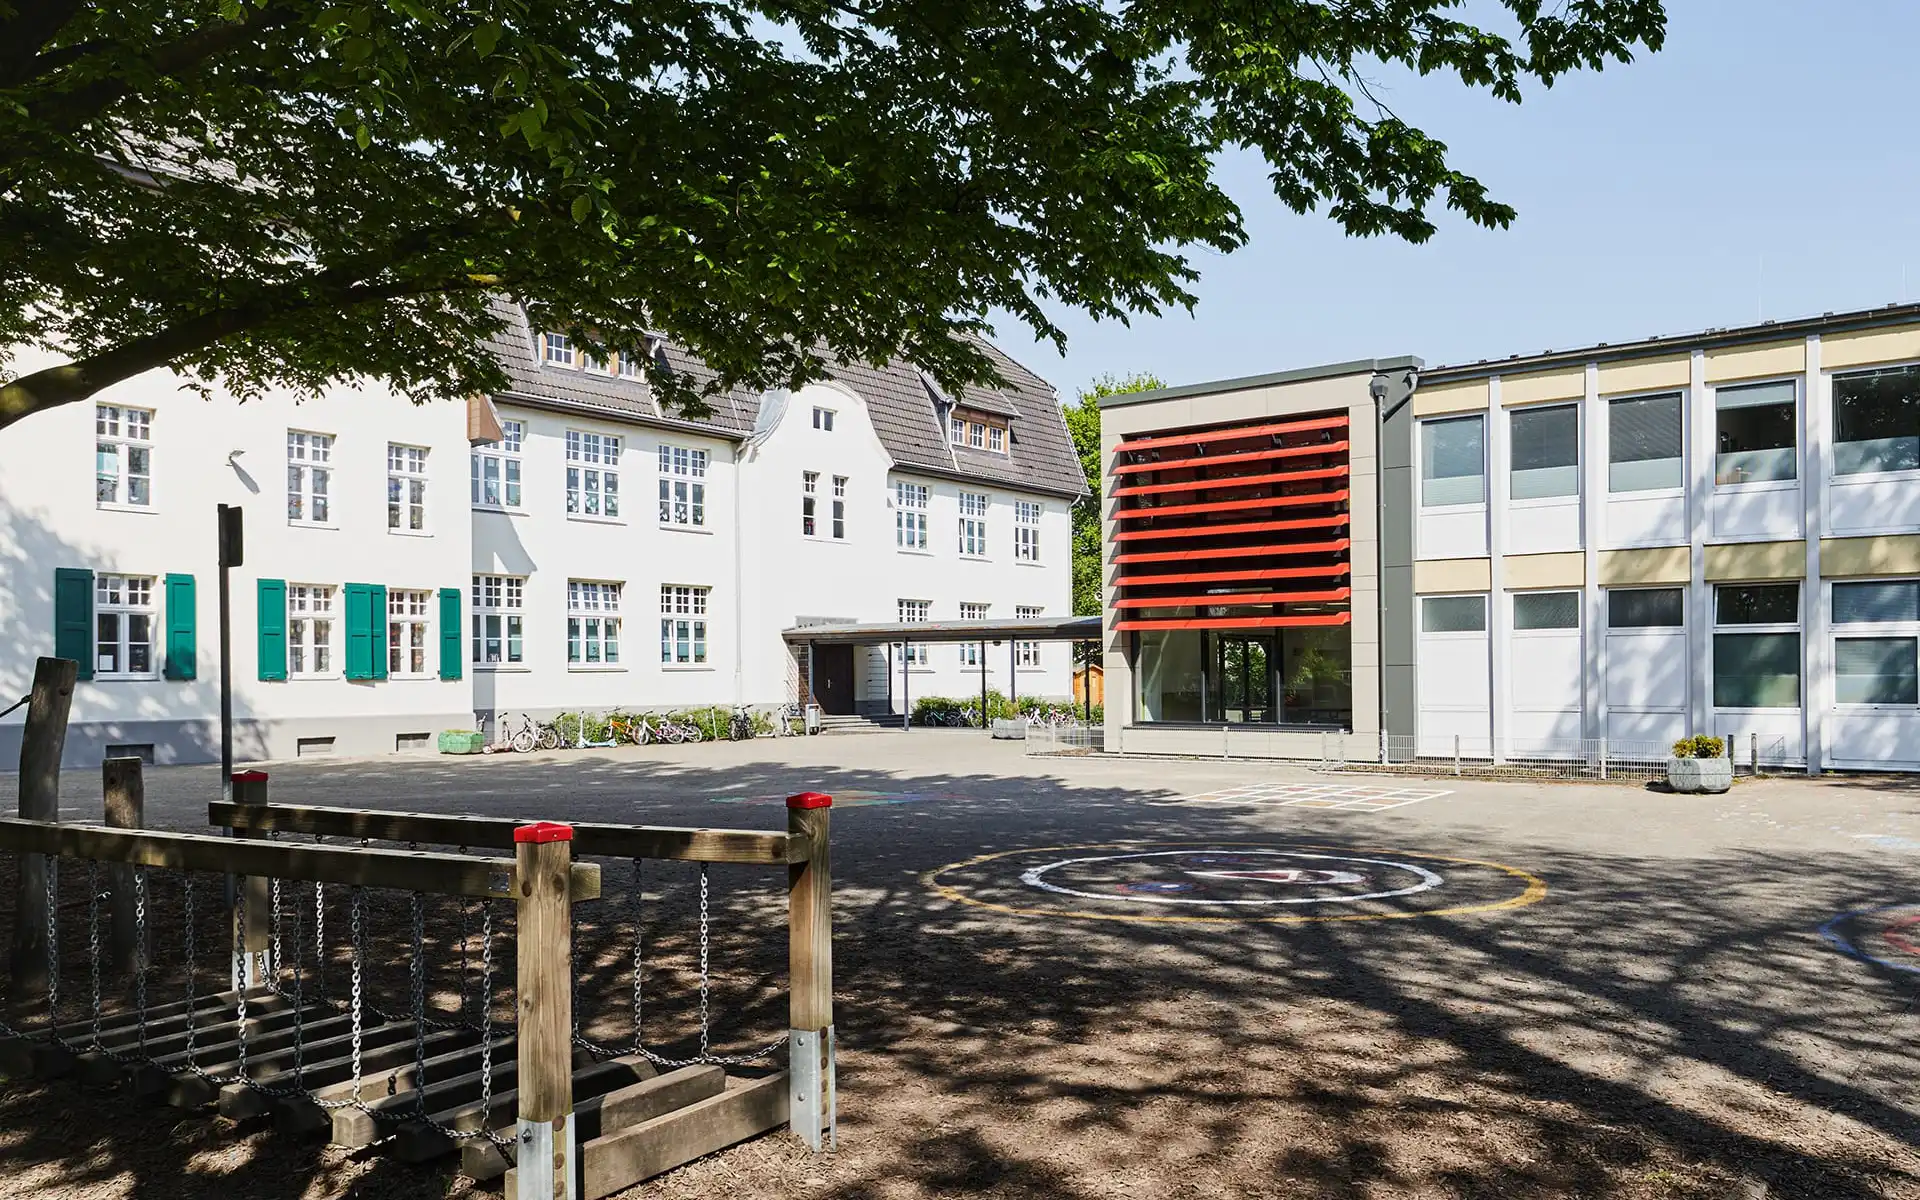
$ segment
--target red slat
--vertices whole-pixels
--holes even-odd
[[[1347,489],[1276,496],[1259,496],[1194,504],[1120,509],[1115,514],[1116,519],[1121,520],[1203,513],[1258,510],[1263,509],[1308,506],[1346,501],[1350,493]]]
[[[1338,626],[1351,624],[1351,612],[1295,616],[1273,616],[1230,618],[1207,618],[1168,620],[1139,619],[1115,622],[1116,631],[1141,630],[1274,628],[1279,627]]]
[[[1173,537],[1210,537],[1230,534],[1301,529],[1325,529],[1342,527],[1349,524],[1349,514],[1342,513],[1329,516],[1277,521],[1187,526],[1167,529],[1147,529],[1118,531],[1113,536],[1115,541],[1162,539]]]
[[[1200,572],[1152,575],[1119,575],[1112,581],[1116,587],[1145,586],[1157,584],[1219,582],[1343,576],[1350,572],[1350,563],[1336,563],[1321,566],[1286,568],[1254,568],[1213,572]]]
[[[1335,466],[1297,471],[1285,471],[1258,475],[1228,476],[1131,486],[1111,490],[1110,495],[1118,497],[1249,486],[1273,482],[1309,480],[1313,479],[1343,477],[1349,475],[1351,469],[1346,463]]]
[[[1121,453],[1176,446],[1199,445],[1284,433],[1348,427],[1349,418],[1344,414],[1263,425],[1216,429],[1184,434],[1122,440],[1116,449]]]
[[[1351,588],[1342,587],[1330,590],[1302,592],[1235,593],[1191,596],[1126,598],[1116,601],[1114,607],[1122,609],[1133,608],[1155,608],[1197,606],[1238,606],[1335,601],[1350,598]]]
[[[1116,564],[1180,561],[1191,559],[1208,559],[1339,552],[1350,547],[1350,539],[1340,538],[1326,542],[1266,544],[1258,546],[1190,549],[1162,552],[1142,552],[1117,555],[1111,560]]]

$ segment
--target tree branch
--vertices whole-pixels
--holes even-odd
[[[10,15],[0,19],[0,86],[14,86],[44,72],[42,48],[58,34],[77,14],[81,6],[80,0],[27,0]]]

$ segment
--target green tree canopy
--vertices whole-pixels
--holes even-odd
[[[1368,99],[1368,72],[1440,73],[1513,102],[1524,86],[1659,48],[1666,26],[1662,0],[1500,0],[1498,31],[1455,19],[1456,0],[776,0],[146,0],[0,0],[0,346],[48,348],[71,362],[22,374],[0,362],[0,426],[164,363],[247,396],[281,385],[310,393],[330,380],[385,379],[417,400],[505,386],[480,340],[500,327],[487,297],[506,293],[596,351],[643,349],[643,329],[677,339],[716,370],[715,387],[805,382],[834,360],[909,359],[951,387],[992,378],[991,364],[960,334],[1002,308],[1060,345],[1049,302],[1111,319],[1193,304],[1190,248],[1228,252],[1245,240],[1240,213],[1212,177],[1221,150],[1249,146],[1266,158],[1276,196],[1299,212],[1323,211],[1353,234],[1425,239],[1442,204],[1485,226],[1505,226],[1513,213],[1448,160],[1446,144]]]
[[[1120,378],[1108,375],[1096,379],[1091,386],[1079,392],[1074,404],[1064,407],[1064,415],[1085,475],[1089,494],[1073,508],[1073,598],[1075,615],[1094,615],[1104,612],[1101,523],[1103,470],[1099,400],[1115,394],[1155,390],[1166,385],[1152,373],[1139,373]]]

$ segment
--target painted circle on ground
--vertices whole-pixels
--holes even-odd
[[[1879,968],[1920,975],[1920,903],[1903,903],[1841,913],[1821,925],[1818,931],[1822,938],[1846,955]]]
[[[1014,915],[1148,923],[1296,923],[1394,920],[1495,911],[1531,905],[1547,895],[1547,883],[1525,870],[1490,861],[1367,847],[1356,848],[1320,844],[1143,842],[1048,846],[986,854],[925,872],[921,881],[939,896],[961,904]]]

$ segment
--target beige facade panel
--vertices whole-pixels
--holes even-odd
[[[1487,557],[1458,559],[1426,560],[1415,562],[1414,583],[1416,593],[1431,594],[1488,592],[1491,586],[1491,563]]]
[[[1683,546],[1604,551],[1598,555],[1598,572],[1600,585],[1609,587],[1649,584],[1685,584],[1690,582],[1690,548]]]
[[[1604,395],[1615,395],[1689,386],[1691,379],[1690,355],[1658,359],[1626,361],[1600,365],[1598,373],[1598,391]]]
[[[1749,346],[1707,351],[1705,355],[1706,381],[1712,383],[1781,376],[1802,373],[1805,369],[1805,342],[1801,340],[1760,346]]]
[[[1372,403],[1369,391],[1372,373],[1327,377],[1265,387],[1253,387],[1116,406],[1101,411],[1103,430],[1126,436],[1156,432],[1189,432],[1198,427],[1327,412],[1367,413],[1371,422]]]
[[[1920,535],[1890,535],[1866,537],[1823,539],[1820,546],[1821,574],[1828,577],[1915,575],[1920,573]]]
[[[1419,387],[1414,393],[1412,400],[1413,413],[1416,417],[1485,410],[1489,407],[1489,388],[1485,378],[1445,384]]]
[[[1501,381],[1501,397],[1503,407],[1556,400],[1581,399],[1584,395],[1584,369],[1577,369],[1503,377]]]
[[[1920,326],[1870,330],[1830,335],[1822,338],[1820,355],[1822,368],[1829,370],[1891,362],[1920,359]]]
[[[1805,577],[1806,546],[1803,540],[1745,543],[1706,546],[1704,553],[1704,577],[1709,582],[1747,580],[1797,579]]]
[[[1585,585],[1585,556],[1581,551],[1509,556],[1503,562],[1505,585],[1509,590],[1522,590],[1566,587],[1577,588]]]

